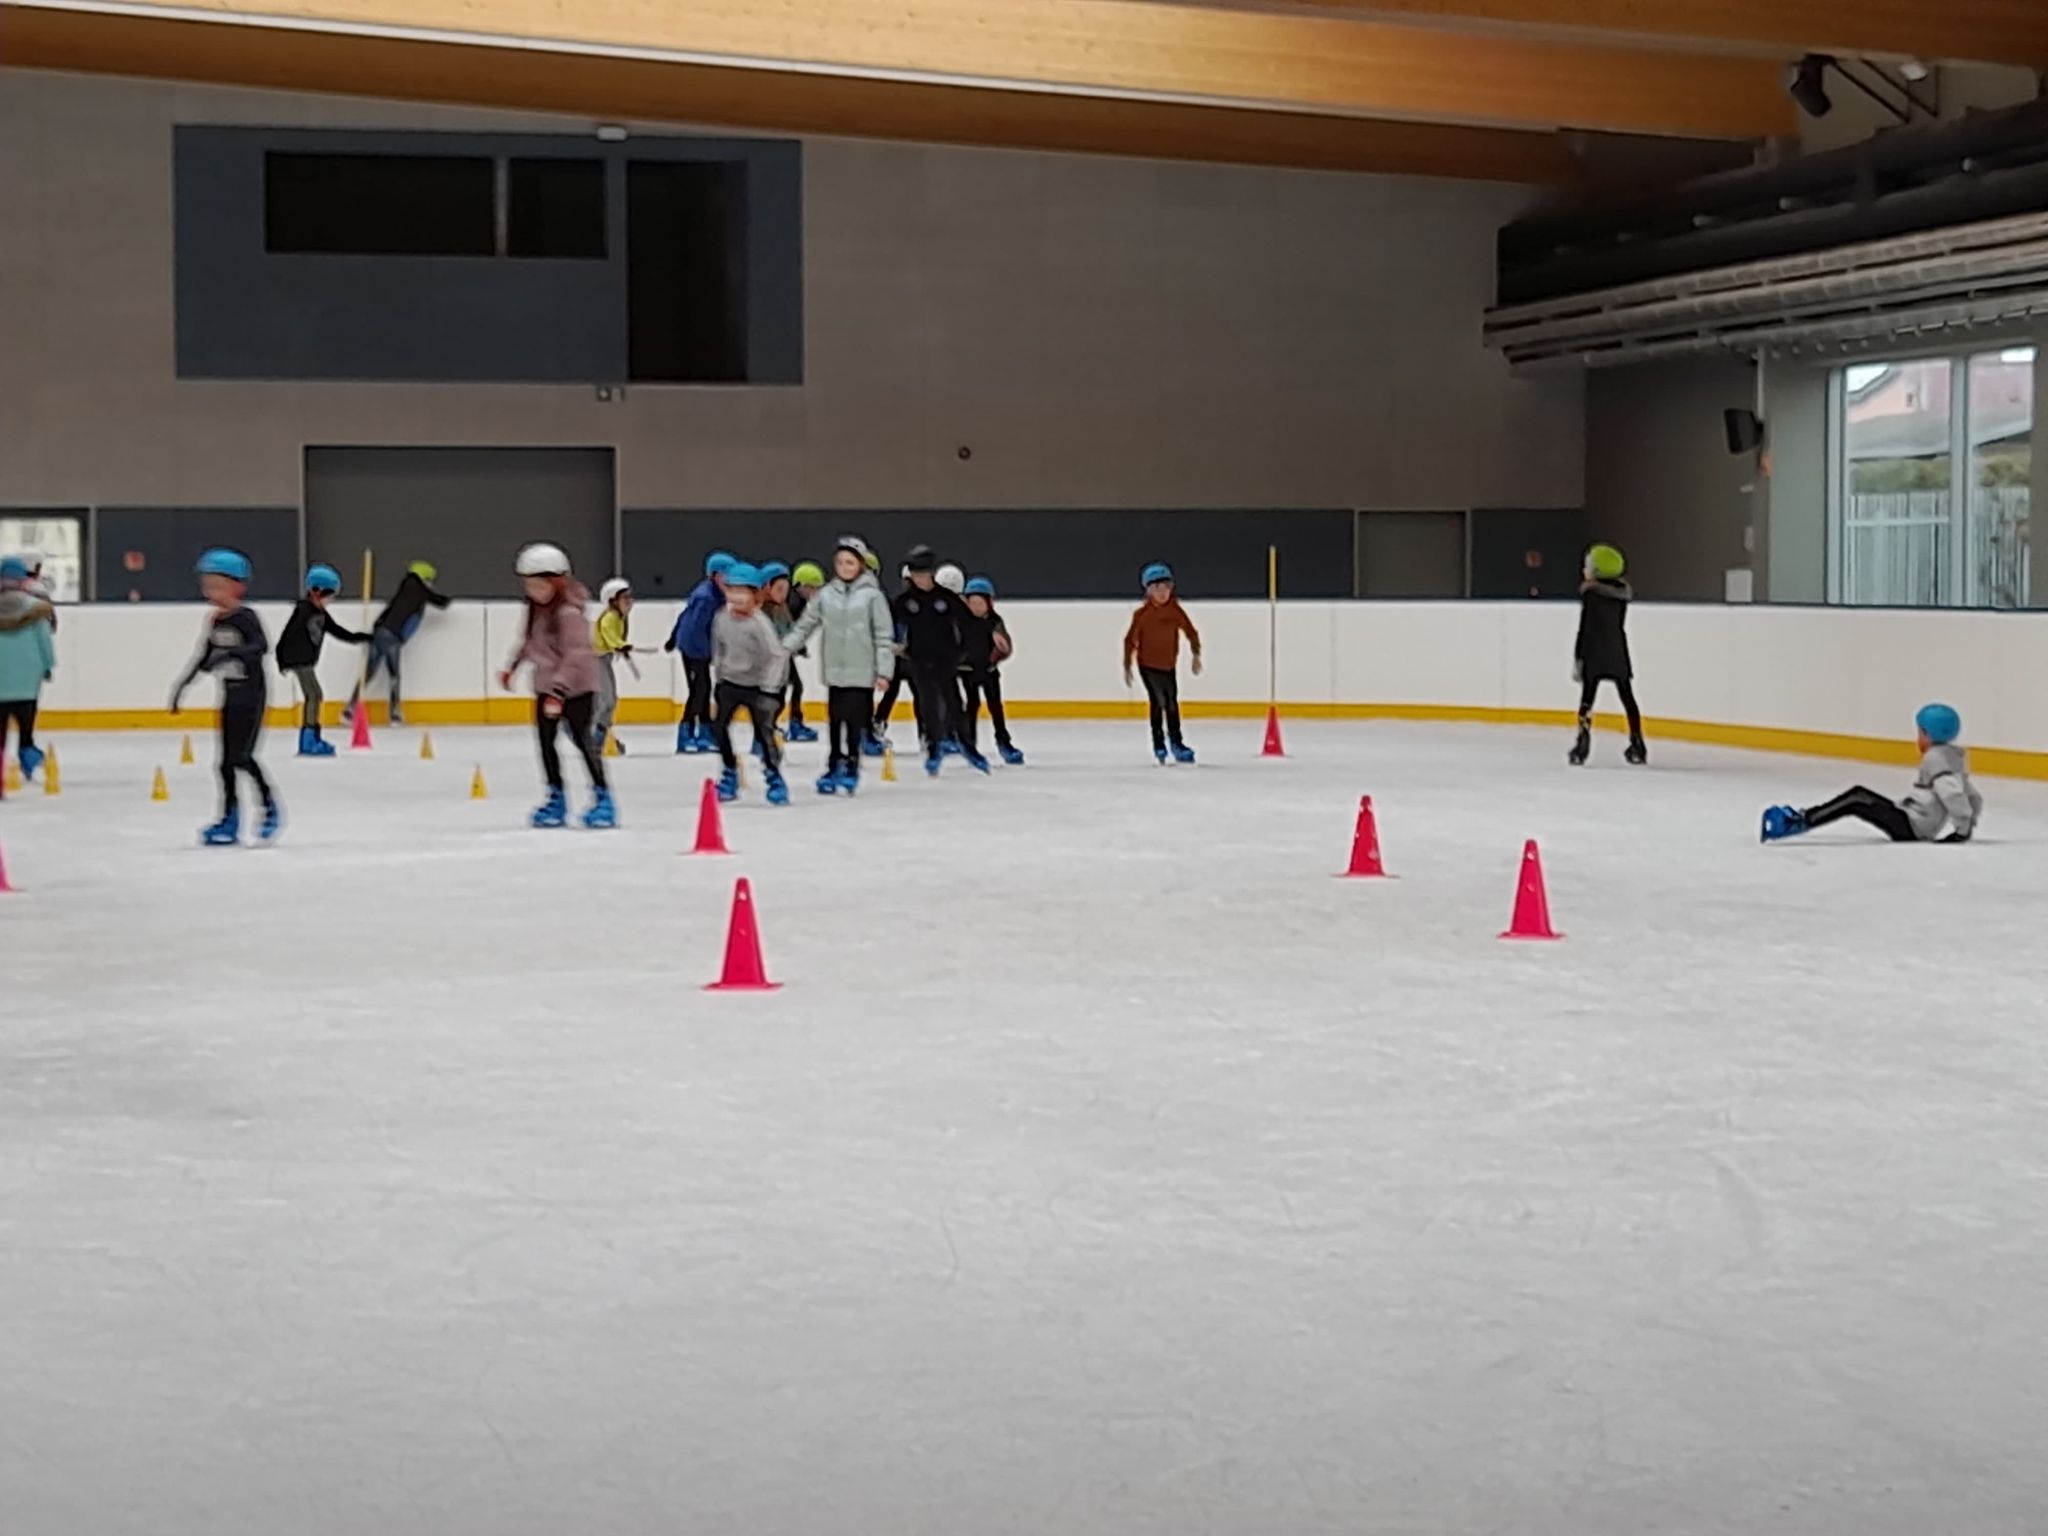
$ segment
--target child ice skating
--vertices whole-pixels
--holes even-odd
[[[629,617],[634,605],[634,597],[629,581],[614,576],[600,589],[600,599],[604,605],[595,626],[593,641],[599,664],[599,692],[591,727],[593,744],[601,754],[612,731],[616,715],[619,695],[616,669],[621,662],[638,674],[631,659],[633,651],[629,638]]]
[[[763,764],[768,803],[786,805],[789,796],[781,770],[781,750],[775,727],[786,677],[787,654],[771,622],[759,607],[760,574],[754,566],[736,563],[725,570],[725,604],[712,619],[712,665],[716,676],[713,730],[724,769],[716,791],[722,801],[736,800],[739,790],[738,761],[731,740],[731,721],[743,709],[749,715]]]
[[[876,702],[870,734],[862,748],[866,756],[882,756],[887,744],[887,731],[899,695],[907,687],[911,689],[914,715],[917,707],[914,680],[900,648],[903,640],[902,626],[899,621],[895,626],[899,663]],[[908,564],[900,569],[901,584],[895,597],[890,599],[892,616],[897,605],[912,589]],[[863,556],[864,567],[880,582],[880,556],[870,549]]]
[[[1000,667],[1014,651],[1006,623],[995,609],[995,587],[987,577],[977,576],[965,581],[963,591],[964,611],[960,619],[963,647],[960,681],[963,695],[962,727],[967,750],[978,751],[978,728],[982,700],[986,699],[998,751],[1005,764],[1021,765],[1025,759],[1010,737],[1003,698]]]
[[[936,582],[937,558],[928,546],[917,546],[907,558],[908,585],[893,604],[895,621],[902,636],[902,654],[912,685],[927,775],[939,774],[947,742],[959,742],[966,761],[980,773],[991,771],[986,758],[968,747],[960,733],[958,673],[963,650],[959,622],[963,610],[961,600]]]
[[[172,690],[170,713],[179,714],[184,693],[201,673],[212,673],[220,680],[220,745],[221,817],[200,833],[205,846],[233,846],[239,842],[240,820],[238,776],[246,773],[258,791],[264,810],[257,841],[271,844],[281,829],[281,808],[256,755],[267,704],[267,682],[263,663],[270,646],[260,620],[243,602],[252,573],[251,561],[238,551],[215,547],[201,556],[196,568],[204,598],[211,606],[200,650]]]
[[[1879,830],[1895,843],[1934,841],[1950,845],[1970,842],[1982,813],[1982,798],[1970,779],[1965,749],[1956,744],[1962,726],[1957,712],[1947,704],[1934,703],[1923,707],[1916,715],[1916,745],[1922,756],[1913,785],[1903,800],[1894,801],[1864,786],[1855,786],[1821,804],[1804,809],[1774,805],[1762,814],[1761,841],[1771,842],[1793,837],[1845,818],[1857,819]]]
[[[864,562],[865,547],[850,537],[841,542],[833,557],[834,580],[815,594],[783,642],[784,649],[797,654],[817,635],[821,678],[827,690],[828,728],[828,764],[816,787],[820,794],[854,794],[858,787],[863,741],[870,729],[877,690],[884,688],[895,671],[894,628],[890,606]]]
[[[1147,691],[1154,756],[1163,765],[1170,755],[1179,764],[1193,764],[1196,756],[1183,740],[1179,707],[1177,669],[1181,636],[1185,636],[1191,649],[1193,673],[1199,676],[1203,667],[1200,635],[1178,600],[1173,573],[1168,565],[1156,562],[1145,567],[1140,576],[1147,598],[1134,612],[1123,641],[1123,670],[1126,687],[1132,682],[1133,661]]]
[[[296,603],[276,648],[277,666],[299,684],[303,702],[298,748],[299,756],[332,757],[336,749],[322,737],[321,713],[324,697],[317,670],[325,638],[330,636],[352,644],[366,644],[370,637],[348,629],[327,611],[332,598],[342,589],[339,571],[326,564],[314,564],[306,573],[303,597]]]
[[[1567,759],[1574,766],[1584,765],[1590,757],[1592,712],[1599,684],[1612,681],[1625,711],[1630,740],[1624,754],[1626,762],[1637,766],[1647,763],[1647,749],[1642,734],[1640,713],[1632,688],[1632,667],[1625,626],[1632,591],[1624,578],[1626,560],[1618,549],[1604,543],[1591,546],[1584,561],[1580,617],[1574,649],[1574,677],[1581,684],[1576,739]]]
[[[795,658],[808,656],[807,648],[795,649],[789,669],[786,701],[788,725],[784,736],[791,742],[810,742],[818,739],[818,732],[806,723],[803,710],[804,682],[802,673],[795,663]],[[824,570],[813,561],[801,561],[792,573],[787,607],[792,625],[799,621],[826,582]]]
[[[389,718],[393,725],[403,724],[400,659],[403,648],[418,630],[428,606],[444,609],[449,606],[451,599],[432,587],[439,572],[427,561],[412,561],[391,600],[374,620],[369,641],[370,651],[363,686],[375,680],[381,667],[390,672]],[[360,701],[360,690],[352,694],[345,716],[351,720]]]
[[[32,585],[32,570],[26,560],[10,557],[0,561],[0,761],[5,758],[9,723],[13,725],[23,777],[32,781],[45,755],[35,744],[35,726],[41,689],[55,669],[54,608]]]
[[[535,696],[535,725],[549,796],[530,818],[535,828],[560,828],[567,823],[566,786],[556,740],[564,724],[588,771],[595,798],[581,820],[588,829],[607,829],[616,826],[616,811],[592,728],[600,670],[585,614],[590,594],[573,576],[568,556],[557,546],[540,542],[521,549],[514,566],[522,582],[526,605],[525,625],[520,645],[499,675],[499,685],[509,692],[521,664],[530,665]]]
[[[676,748],[677,754],[705,754],[716,749],[712,718],[712,621],[725,605],[724,577],[739,562],[726,551],[714,551],[706,557],[703,578],[691,592],[663,648],[680,655],[686,678],[686,698],[683,715],[677,727]]]

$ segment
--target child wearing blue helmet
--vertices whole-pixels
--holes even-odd
[[[1135,610],[1123,641],[1123,669],[1126,686],[1130,686],[1134,661],[1147,691],[1154,756],[1163,765],[1170,751],[1175,763],[1193,764],[1196,754],[1182,741],[1177,669],[1181,637],[1186,636],[1192,652],[1192,671],[1199,676],[1202,670],[1201,637],[1177,598],[1173,573],[1168,565],[1155,561],[1140,573],[1147,599]]]
[[[959,676],[963,698],[962,724],[967,752],[978,752],[978,728],[982,700],[986,700],[999,754],[1007,765],[1022,765],[1025,757],[1010,738],[999,670],[1014,648],[1006,623],[994,606],[996,593],[991,579],[978,575],[966,581],[962,590],[965,612],[958,621],[963,645]]]
[[[239,843],[240,817],[237,777],[245,773],[256,787],[265,810],[258,834],[259,843],[271,843],[281,830],[281,808],[255,754],[268,699],[264,660],[269,648],[265,629],[243,600],[253,572],[249,559],[238,551],[214,547],[203,554],[195,567],[208,608],[200,650],[171,693],[170,713],[178,714],[187,688],[201,673],[211,673],[220,680],[220,745],[221,817],[200,833],[205,846],[233,846]]]
[[[704,754],[717,750],[712,724],[712,623],[725,604],[724,577],[738,562],[734,555],[720,549],[707,555],[702,579],[690,594],[663,649],[677,653],[682,659],[686,680],[686,700],[677,731],[676,752],[680,754]]]
[[[1943,703],[1930,703],[1916,713],[1916,746],[1923,756],[1909,795],[1895,802],[1866,787],[1856,786],[1819,805],[1804,810],[1788,806],[1772,806],[1763,814],[1761,836],[1765,843],[1789,838],[1848,817],[1876,827],[1894,842],[1935,841],[1949,845],[1969,842],[1982,813],[1982,799],[1971,781],[1965,749],[1956,744],[1961,724],[1957,711]]]
[[[315,563],[306,573],[303,596],[295,605],[275,649],[278,669],[296,679],[303,698],[302,722],[298,742],[299,756],[332,757],[335,747],[323,739],[321,713],[324,697],[317,671],[325,637],[331,636],[352,644],[368,644],[370,637],[347,628],[327,612],[331,599],[341,591],[341,577],[335,567]]]

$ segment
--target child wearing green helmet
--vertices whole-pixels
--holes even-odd
[[[363,680],[364,687],[375,679],[381,669],[390,673],[389,716],[394,725],[404,723],[401,693],[401,652],[422,623],[426,608],[446,609],[451,599],[433,586],[439,572],[428,561],[418,560],[411,562],[388,603],[373,621],[370,639],[370,653]],[[360,687],[351,697],[343,717],[352,720],[360,701]]]
[[[1632,687],[1632,666],[1625,625],[1632,592],[1625,578],[1626,563],[1620,549],[1599,542],[1588,549],[1584,562],[1579,624],[1574,649],[1574,677],[1581,687],[1577,721],[1577,737],[1567,759],[1574,766],[1584,765],[1590,757],[1592,711],[1600,682],[1613,682],[1627,717],[1630,738],[1624,759],[1635,766],[1647,763],[1647,749],[1642,733],[1640,712]]]

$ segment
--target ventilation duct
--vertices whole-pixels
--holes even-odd
[[[1612,366],[1699,353],[1851,349],[1904,336],[1933,336],[1949,330],[2003,327],[2048,314],[2048,213],[2032,213],[1684,274],[1558,298],[1494,307],[1485,318],[1484,337],[1517,367]]]

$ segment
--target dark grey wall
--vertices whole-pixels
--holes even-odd
[[[991,578],[1002,595],[1014,598],[1127,597],[1140,590],[1139,573],[1149,562],[1166,561],[1187,595],[1220,598],[1266,596],[1268,545],[1279,546],[1281,592],[1285,596],[1322,598],[1351,596],[1353,513],[1342,510],[1044,510],[958,511],[633,509],[624,514],[624,558],[641,595],[677,595],[697,583],[706,552],[723,548],[750,560],[827,561],[839,534],[857,532],[882,556],[884,588],[893,591],[902,558],[915,543],[931,544],[942,559]]]
[[[202,551],[218,545],[236,549],[249,557],[255,567],[248,595],[258,599],[286,599],[296,596],[302,574],[298,562],[298,516],[295,508],[102,507],[97,512],[95,559],[96,597],[102,601],[194,601],[198,591],[194,566]]]
[[[738,161],[748,166],[748,337],[751,383],[800,383],[802,363],[801,146],[796,142],[648,136],[617,144],[561,134],[437,133],[182,126],[174,134],[177,366],[180,378],[217,378],[611,383],[627,378],[624,164],[627,160]],[[375,255],[269,254],[264,239],[264,157],[273,150],[307,153],[434,154],[601,159],[607,169],[607,256],[601,260]]]
[[[1467,514],[1459,512],[1410,512],[1374,511],[1361,515],[1358,526],[1357,595],[1378,598],[1458,598],[1467,594]]]
[[[614,455],[605,448],[451,448],[313,447],[306,454],[306,534],[309,559],[335,564],[354,591],[365,548],[374,552],[374,591],[389,597],[410,562],[423,559],[437,566],[439,589],[462,598],[504,596],[516,589],[512,565],[520,545],[541,540],[562,546],[593,591],[613,569]]]
[[[1587,380],[1586,481],[1590,536],[1619,545],[1629,557],[1631,583],[1640,597],[1676,601],[1720,601],[1725,595],[1725,571],[1752,564],[1744,536],[1753,515],[1754,456],[1727,453],[1722,414],[1724,408],[1754,406],[1754,365],[1740,358],[1715,357],[1592,371]],[[1775,443],[1780,423],[1769,424]]]

